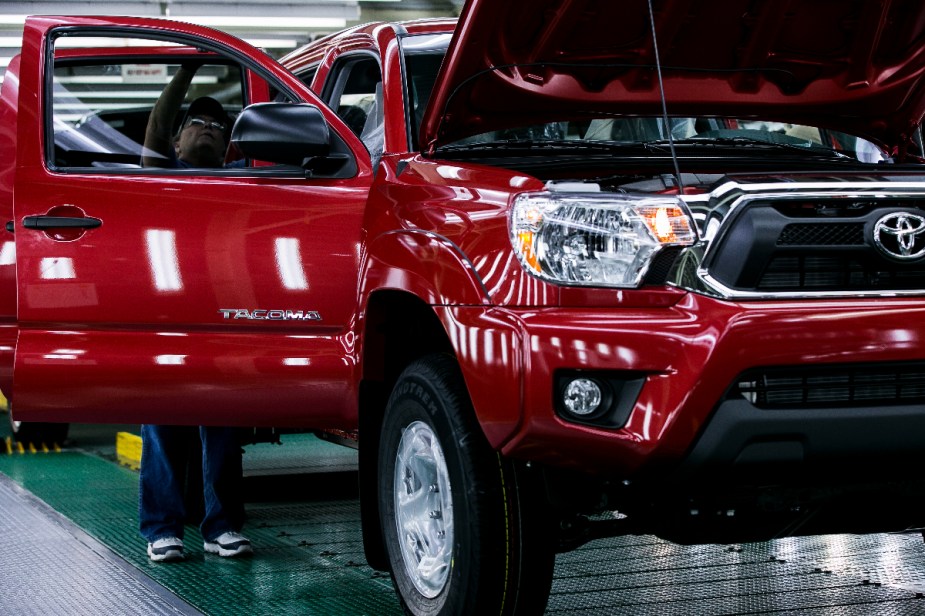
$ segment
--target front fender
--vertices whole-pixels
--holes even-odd
[[[434,232],[416,229],[390,231],[379,236],[369,244],[361,293],[364,303],[372,292],[380,290],[399,290],[409,292],[432,306],[490,305],[489,293],[470,260],[454,242]]]
[[[364,276],[363,305],[368,306],[370,297],[378,291],[398,291],[414,296],[433,311],[460,366],[479,422],[491,445],[496,448],[502,447],[516,430],[522,420],[523,342],[518,320],[491,305],[489,294],[468,258],[452,241],[431,231],[401,230],[383,234],[371,243]],[[408,340],[409,345],[419,344],[423,341]]]

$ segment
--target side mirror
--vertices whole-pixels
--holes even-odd
[[[311,104],[270,103],[255,103],[245,108],[238,117],[232,130],[231,141],[245,157],[274,163],[304,167],[310,159],[328,156],[331,148],[331,133],[328,125],[319,109]]]

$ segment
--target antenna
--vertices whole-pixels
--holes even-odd
[[[670,123],[667,110],[667,105],[662,76],[662,72],[654,17],[653,0],[647,0],[651,27],[656,69],[662,106],[662,113],[663,119],[668,135],[669,146],[679,190],[679,195],[684,195],[684,187],[676,152]]]

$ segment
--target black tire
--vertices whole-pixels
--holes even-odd
[[[551,585],[555,558],[554,534],[527,469],[507,460],[492,450],[477,423],[457,363],[447,355],[432,355],[412,363],[399,378],[385,410],[379,453],[379,481],[378,494],[381,525],[393,581],[406,613],[416,616],[479,615],[524,615],[543,614]],[[433,565],[430,569],[416,567],[423,560]]]
[[[10,428],[12,439],[25,445],[31,444],[37,447],[43,445],[50,447],[63,444],[68,435],[70,423],[15,422],[10,414]]]

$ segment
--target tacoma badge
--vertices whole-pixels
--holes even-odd
[[[223,314],[224,319],[268,320],[293,320],[298,321],[302,320],[317,321],[322,320],[318,311],[270,310],[257,309],[252,311],[245,309],[219,309],[219,312]]]

